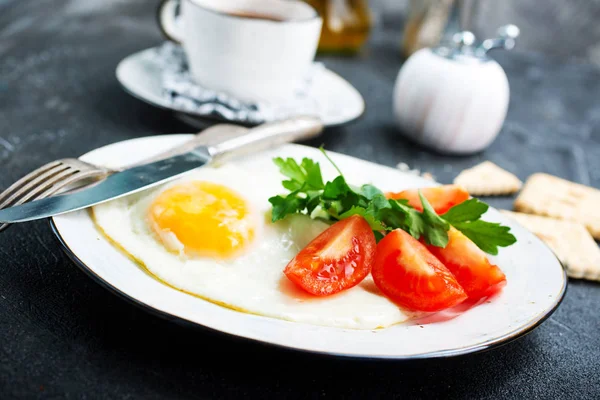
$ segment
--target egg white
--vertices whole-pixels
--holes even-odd
[[[94,220],[98,228],[115,244],[148,270],[155,277],[173,287],[215,303],[244,312],[296,322],[353,329],[372,329],[385,327],[408,320],[408,316],[379,292],[370,277],[355,287],[327,297],[315,297],[299,289],[285,277],[282,271],[290,260],[315,237],[327,227],[325,223],[300,215],[291,216],[282,221],[271,223],[269,197],[276,193],[282,192],[280,175],[265,172],[263,168],[239,167],[231,163],[218,167],[205,167],[188,174],[183,178],[162,186],[93,207]],[[250,205],[252,220],[256,225],[255,238],[242,252],[232,259],[186,256],[182,250],[178,254],[168,250],[152,231],[147,220],[147,211],[154,198],[163,190],[187,180],[202,180],[221,184],[239,192]],[[172,238],[171,248],[177,248],[177,238]]]

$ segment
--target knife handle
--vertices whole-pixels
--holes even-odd
[[[218,124],[207,128],[194,136],[189,140],[180,145],[176,146],[151,157],[119,169],[119,171],[158,161],[189,152],[200,146],[211,146],[227,140],[235,138],[245,134],[250,129],[238,125],[228,124]]]
[[[258,152],[287,143],[299,140],[304,140],[316,137],[322,133],[324,127],[320,119],[308,116],[300,116],[280,121],[267,123],[260,125],[249,130],[243,135],[226,139],[216,144],[210,145],[208,148],[214,162],[221,162],[228,159],[252,153]]]

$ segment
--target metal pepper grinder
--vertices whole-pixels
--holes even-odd
[[[503,125],[509,102],[509,85],[505,72],[499,64],[489,57],[488,53],[496,49],[513,49],[520,30],[514,25],[507,25],[499,28],[497,37],[483,40],[479,44],[471,31],[460,32],[454,35],[450,43],[420,50],[410,56],[399,71],[394,88],[393,109],[400,132],[414,141],[440,152],[456,154],[469,154],[483,150],[494,140]]]

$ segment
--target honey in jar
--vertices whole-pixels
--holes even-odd
[[[321,53],[347,53],[351,54],[359,51],[367,39],[371,29],[372,20],[370,10],[368,6],[367,0],[304,0],[314,7],[321,16],[323,20],[323,25],[320,38],[318,50]]]

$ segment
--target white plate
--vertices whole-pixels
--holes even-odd
[[[87,211],[83,210],[56,217],[52,220],[54,230],[71,258],[88,273],[113,290],[140,305],[170,317],[187,321],[229,334],[289,348],[327,354],[359,357],[403,359],[450,356],[483,350],[507,342],[528,332],[538,325],[558,306],[565,292],[567,279],[563,268],[552,252],[535,236],[495,210],[490,209],[486,215],[488,221],[501,221],[511,227],[518,240],[517,244],[501,250],[499,255],[491,258],[506,273],[508,284],[497,297],[447,321],[427,324],[406,323],[375,331],[332,328],[290,322],[233,311],[173,289],[152,278],[126,256],[110,244],[96,229]],[[131,156],[141,159],[189,139],[191,135],[166,135],[129,140],[94,150],[81,158],[86,161],[111,167],[134,161]],[[356,176],[357,181],[371,181],[383,190],[396,190],[406,187],[432,186],[432,182],[397,170],[336,153],[330,153],[341,169],[359,169],[362,176]],[[287,145],[278,149],[252,156],[258,158],[280,156],[321,158],[318,149],[297,145]],[[253,157],[238,162],[252,162]]]
[[[118,65],[116,71],[117,79],[126,91],[135,97],[151,105],[171,110],[183,114],[182,120],[193,125],[200,125],[193,119],[208,119],[251,124],[244,120],[236,119],[229,119],[209,113],[197,112],[190,112],[182,107],[175,107],[162,96],[161,65],[157,60],[155,54],[157,48],[151,48],[133,54],[125,58]],[[361,95],[351,84],[335,73],[325,68],[323,72],[318,75],[317,81],[312,84],[309,94],[311,98],[319,99],[320,110],[318,116],[327,127],[348,123],[358,118],[365,112],[365,102]]]

